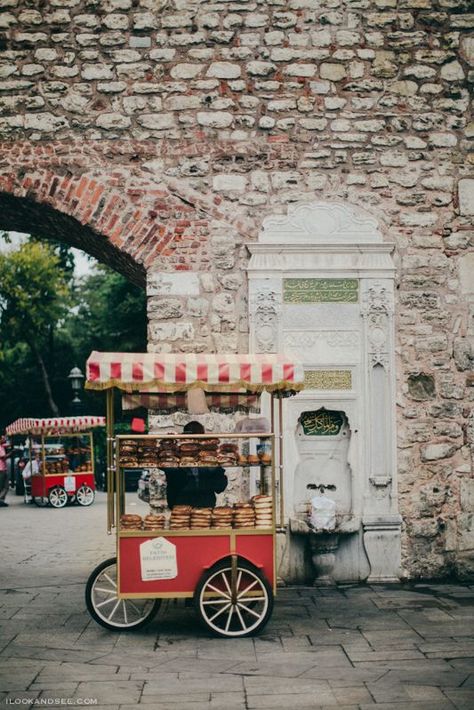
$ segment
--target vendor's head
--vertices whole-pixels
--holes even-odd
[[[196,421],[189,421],[183,428],[183,434],[201,434],[205,433],[204,427],[200,422]]]

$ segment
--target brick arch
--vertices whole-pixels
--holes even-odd
[[[210,222],[224,222],[248,237],[255,231],[254,225],[240,218],[234,207],[215,195],[200,193],[188,187],[185,180],[157,181],[145,171],[138,171],[131,177],[123,178],[121,171],[104,173],[93,172],[73,175],[62,167],[57,171],[46,169],[35,170],[29,166],[0,176],[0,228],[10,231],[19,231],[53,238],[80,249],[110,266],[137,285],[144,287],[148,270],[159,261],[161,268],[183,270],[193,268],[205,249]],[[188,262],[191,253],[193,257],[193,263]]]

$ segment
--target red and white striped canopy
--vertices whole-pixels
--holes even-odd
[[[271,354],[214,354],[112,353],[92,352],[86,364],[86,389],[106,389],[114,387],[127,391],[158,392],[177,392],[199,387],[206,391],[230,392],[241,389],[248,392],[275,391],[283,392],[300,390],[303,386],[304,378],[303,366],[281,355]]]
[[[22,434],[51,434],[70,433],[86,431],[94,427],[105,426],[106,421],[105,417],[97,416],[79,416],[75,417],[43,418],[22,418],[18,419],[6,427],[6,432],[9,435]]]

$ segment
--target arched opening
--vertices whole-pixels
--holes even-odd
[[[34,235],[38,251],[31,250],[22,263],[10,264],[10,283],[14,283],[16,274],[21,298],[17,298],[16,312],[12,312],[12,300],[4,296],[8,286],[5,279],[0,288],[0,354],[2,362],[0,377],[0,398],[4,403],[0,415],[1,429],[18,417],[32,416],[39,417],[82,413],[72,407],[73,394],[68,376],[72,368],[78,366],[83,371],[85,360],[92,349],[146,350],[147,327],[145,290],[146,274],[144,264],[133,257],[129,250],[121,248],[118,241],[94,229],[94,214],[90,223],[83,224],[75,217],[47,203],[3,192],[0,196],[0,231]],[[34,303],[30,295],[36,288],[36,302],[58,299],[58,292],[46,282],[43,295],[40,291],[42,286],[40,268],[48,267],[44,274],[52,274],[54,270],[54,255],[50,264],[41,245],[49,245],[53,251],[57,243],[80,250],[95,260],[96,267],[80,280],[65,272],[58,281],[64,293],[64,303],[56,303],[54,314],[45,307],[43,320],[33,317]],[[103,403],[81,391],[82,408],[89,413],[102,413]],[[1,246],[2,260],[23,247],[11,246],[8,251]],[[34,254],[42,257],[35,269]],[[31,281],[32,273],[35,278],[34,286]]]
[[[4,192],[0,194],[0,229],[7,231],[15,231],[40,236],[62,242],[72,247],[82,250],[99,261],[107,265],[141,288],[145,287],[146,274],[144,265],[133,259],[131,255],[117,246],[109,239],[86,224],[82,224],[75,218],[45,203],[40,203],[28,198],[15,196]]]

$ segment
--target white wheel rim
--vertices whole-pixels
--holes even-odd
[[[64,507],[67,502],[67,492],[60,488],[53,488],[49,494],[49,501],[53,507]]]
[[[98,617],[108,624],[117,628],[130,628],[145,620],[150,614],[154,606],[155,601],[151,599],[119,599],[117,595],[117,568],[115,563],[101,570],[94,581],[91,591],[91,600],[94,610]]]
[[[81,505],[86,506],[91,504],[94,500],[95,495],[93,489],[88,486],[81,486],[76,493],[77,502]]]
[[[237,567],[236,587],[237,591],[235,603],[232,599],[231,590],[231,566],[217,571],[207,579],[199,595],[199,606],[202,617],[208,626],[222,635],[229,636],[240,636],[250,633],[258,627],[266,616],[269,605],[269,596],[266,588],[259,577],[250,570]]]

